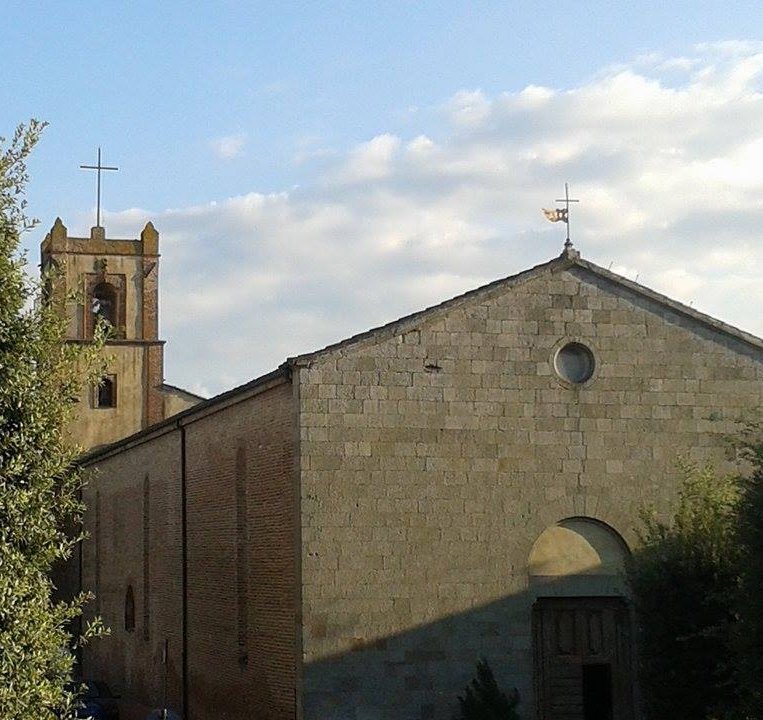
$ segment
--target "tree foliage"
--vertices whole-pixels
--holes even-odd
[[[87,369],[94,368],[97,346],[85,347],[65,343],[66,322],[61,299],[54,292],[46,303],[42,301],[43,281],[31,281],[25,271],[26,258],[20,251],[20,235],[35,224],[25,216],[26,160],[45,125],[34,120],[18,128],[10,142],[0,137],[0,717],[17,720],[34,720],[66,716],[72,700],[65,688],[73,663],[68,626],[78,616],[83,597],[67,603],[53,601],[50,574],[53,563],[69,558],[78,538],[65,530],[74,526],[82,510],[77,496],[82,477],[72,463],[79,450],[68,443],[65,429],[83,382],[92,380]]]
[[[740,579],[737,607],[739,620],[736,635],[740,687],[745,715],[750,718],[763,718],[763,422],[758,421],[747,425],[736,448],[744,460],[748,462],[751,470],[741,481],[741,500],[739,505]]]
[[[650,720],[696,720],[726,718],[763,718],[763,661],[761,654],[763,635],[763,488],[763,447],[757,426],[749,426],[737,443],[738,453],[749,462],[752,474],[720,476],[713,469],[682,461],[679,465],[682,477],[677,507],[669,522],[660,521],[652,511],[642,513],[641,548],[634,554],[628,573],[639,625],[640,683],[646,714]]]
[[[739,551],[736,534],[736,515],[739,499],[739,484],[733,476],[717,477],[711,467],[701,468],[687,462],[680,462],[682,477],[678,506],[669,523],[660,522],[654,514],[645,512],[642,516],[641,548],[634,556],[628,573],[639,621],[641,661],[640,666],[641,689],[648,715],[652,719],[698,720],[714,716],[714,712],[737,705],[730,626],[733,621]]]
[[[466,687],[463,695],[458,697],[460,708],[459,720],[515,720],[519,717],[515,709],[519,701],[519,697],[516,689],[509,695],[500,690],[491,669],[486,660],[482,659],[476,665],[476,676]]]

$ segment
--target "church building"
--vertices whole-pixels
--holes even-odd
[[[44,258],[70,253],[87,300],[72,319],[72,338],[87,339],[94,303],[117,330],[112,381],[118,408],[107,409],[111,390],[101,389],[83,404],[84,414],[112,413],[123,438],[91,452],[82,462],[96,472],[85,490],[87,540],[81,550],[82,587],[96,592],[89,613],[101,615],[112,633],[84,648],[83,674],[109,682],[130,706],[144,710],[167,705],[189,720],[435,720],[451,718],[479,659],[487,659],[502,689],[519,691],[518,711],[524,720],[637,719],[632,610],[621,571],[635,545],[639,510],[649,504],[667,513],[676,497],[678,456],[725,467],[726,437],[763,402],[763,341],[584,260],[570,245],[553,260],[308,354],[288,358],[270,373],[179,412],[162,384],[156,320],[156,232],[149,223],[138,241],[73,240],[58,221],[43,245]],[[118,403],[130,384],[142,388],[123,415]],[[91,447],[112,439],[92,426],[84,431]]]

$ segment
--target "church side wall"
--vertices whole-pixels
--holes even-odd
[[[109,636],[93,641],[85,647],[83,654],[83,677],[106,680],[114,691],[122,694],[125,710],[122,717],[143,717],[151,707],[160,707],[165,700],[170,708],[181,707],[182,648],[181,599],[181,514],[180,435],[176,432],[162,435],[99,462],[82,494],[86,505],[85,528],[90,537],[82,545],[83,588],[96,591],[96,600],[88,605],[86,616],[100,615],[111,631]],[[134,629],[125,628],[128,586],[133,589]]]
[[[581,269],[541,274],[515,286],[495,289],[408,324],[396,335],[379,336],[316,357],[299,371],[304,720],[432,718],[451,717],[479,658],[487,658],[503,688],[519,688],[521,717],[534,717],[531,609],[538,594],[555,595],[553,581],[538,590],[528,579],[527,565],[533,544],[545,529],[569,517],[588,517],[607,524],[633,545],[639,507],[652,502],[665,513],[676,495],[676,456],[724,464],[726,435],[735,431],[735,422],[763,401],[762,352]],[[587,344],[596,356],[595,378],[581,387],[560,382],[553,367],[554,351],[570,339]]]
[[[186,427],[187,464],[189,709],[194,720],[288,720],[295,717],[296,649],[296,581],[294,457],[294,409],[291,383],[283,381],[253,397],[209,415]]]
[[[140,720],[153,708],[165,705],[179,712],[183,704],[183,469],[185,465],[187,581],[187,703],[193,720],[288,720],[295,717],[296,651],[296,494],[293,475],[295,418],[291,383],[281,380],[258,394],[198,418],[186,417],[182,425],[102,458],[82,496],[86,504],[85,528],[91,537],[82,547],[83,588],[97,591],[97,600],[88,607],[87,616],[101,615],[112,634],[86,646],[83,658],[83,676],[107,681],[122,697],[122,718]],[[133,606],[134,629],[127,620]]]

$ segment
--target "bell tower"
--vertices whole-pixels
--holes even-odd
[[[86,388],[79,400],[79,410],[71,429],[74,440],[86,450],[112,442],[151,425],[165,417],[163,375],[163,341],[158,338],[158,306],[159,236],[152,223],[148,222],[137,239],[107,239],[103,226],[92,227],[90,237],[72,237],[58,217],[41,245],[41,265],[44,270],[54,264],[60,269],[64,292],[76,291],[76,299],[67,305],[69,324],[66,342],[85,343],[91,341],[98,316],[111,325],[111,333],[103,351],[108,358],[106,374],[100,385]]]

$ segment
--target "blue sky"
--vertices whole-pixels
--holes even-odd
[[[121,169],[103,178],[104,223],[110,236],[135,236],[151,218],[162,235],[162,333],[167,339],[167,381],[213,393],[266,371],[284,359],[547,259],[559,250],[559,228],[545,224],[538,208],[558,197],[566,180],[581,199],[573,228],[584,256],[761,335],[759,282],[763,147],[763,27],[758,2],[513,3],[413,2],[233,3],[92,2],[5,2],[0,48],[10,61],[0,80],[0,135],[31,116],[51,122],[30,164],[29,204],[42,226],[24,240],[34,258],[45,230],[59,214],[73,234],[86,234],[94,219],[95,178],[77,167],[94,161],[98,144],[105,162]]]

